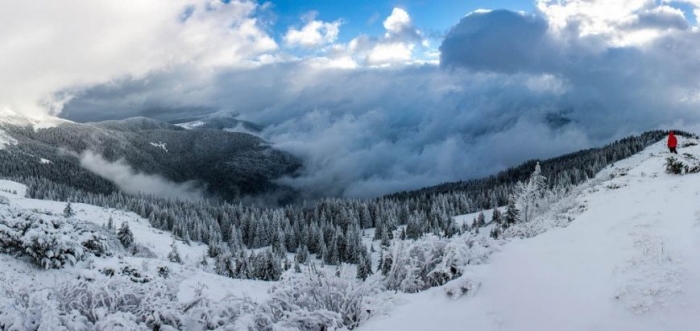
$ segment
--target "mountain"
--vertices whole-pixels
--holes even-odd
[[[23,184],[0,180],[0,262],[5,267],[0,270],[0,330],[46,329],[87,330],[121,329],[198,330],[244,329],[249,330],[462,330],[694,330],[700,321],[700,263],[700,232],[697,202],[700,184],[700,139],[679,137],[679,155],[668,153],[664,140],[650,145],[629,157],[608,164],[586,181],[561,187],[544,186],[541,167],[535,164],[528,177],[516,184],[510,204],[487,210],[473,210],[474,202],[455,192],[400,199],[381,198],[367,201],[328,199],[314,204],[281,208],[258,208],[239,205],[163,200],[150,196],[88,195],[57,185]],[[31,199],[39,191],[67,191],[70,196],[109,206]],[[626,150],[637,141],[627,140],[595,154]]]
[[[302,163],[296,157],[273,148],[260,138],[245,133],[214,130],[186,130],[178,126],[147,118],[132,118],[124,120],[89,123],[55,122],[42,128],[37,128],[25,122],[11,121],[0,121],[0,146],[5,146],[0,152],[0,175],[13,178],[40,177],[90,192],[107,194],[116,190],[113,178],[105,179],[85,169],[82,156],[88,151],[104,158],[106,162],[113,163],[122,160],[119,164],[130,167],[134,174],[154,175],[175,183],[188,183],[214,197],[218,197],[231,201],[250,195],[268,194],[274,192],[279,200],[285,201],[293,198],[294,193],[291,189],[275,184],[274,180],[282,176],[293,175]]]
[[[251,122],[237,119],[239,114],[232,112],[219,112],[195,118],[187,118],[171,121],[171,123],[180,127],[187,129],[210,129],[234,132],[241,132],[254,134],[258,133],[262,130],[262,126]]]
[[[692,173],[700,161],[700,148],[696,139],[683,139],[679,156],[669,154],[664,140],[629,158],[607,167],[581,188],[579,192],[566,200],[561,212],[543,217],[529,227],[551,227],[559,216],[565,219],[562,227],[557,227],[533,238],[510,240],[486,264],[467,267],[462,278],[450,284],[420,293],[399,295],[396,300],[403,303],[387,315],[369,321],[358,330],[458,330],[467,328],[477,330],[695,330],[700,324],[700,240],[700,212],[697,201],[700,190],[700,174]],[[670,156],[690,167],[684,175],[667,173]],[[447,296],[465,283],[471,291],[457,299]]]

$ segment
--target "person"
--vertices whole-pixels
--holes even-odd
[[[669,149],[670,152],[673,153],[677,154],[677,149],[676,151],[677,143],[677,139],[675,136],[673,131],[670,131],[669,133],[667,145]]]

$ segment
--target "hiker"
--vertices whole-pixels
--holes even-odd
[[[667,145],[671,153],[673,153],[677,154],[676,148],[677,146],[677,139],[675,136],[673,131],[670,131],[669,133]]]

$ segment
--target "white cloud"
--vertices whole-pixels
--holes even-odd
[[[188,200],[200,200],[204,198],[204,193],[200,186],[196,183],[192,181],[177,183],[172,182],[158,175],[151,175],[138,172],[133,169],[125,160],[121,159],[111,163],[100,155],[86,149],[80,156],[80,163],[82,167],[94,173],[99,176],[112,182],[122,191],[129,194],[146,194],[170,198],[176,198]]]
[[[339,20],[332,22],[326,22],[315,20],[316,13],[306,14],[305,20],[308,22],[300,29],[290,28],[284,37],[285,42],[289,45],[294,46],[301,46],[309,48],[323,46],[335,42],[338,36],[342,22]]]
[[[659,5],[655,0],[619,0],[615,1],[597,0],[537,0],[536,5],[539,11],[545,15],[553,33],[561,35],[575,34],[575,38],[589,38],[593,43],[602,42],[606,46],[622,47],[643,45],[669,33],[675,29],[685,29],[688,24],[682,11],[665,5]]]
[[[414,45],[409,43],[394,42],[396,43],[379,43],[370,50],[366,58],[367,63],[371,65],[379,65],[393,63],[407,63],[411,61],[413,53]]]
[[[397,34],[402,32],[403,30],[412,28],[411,25],[412,25],[410,16],[404,9],[398,8],[393,8],[391,15],[387,17],[383,23],[384,28],[387,30],[387,34]]]
[[[250,59],[259,54],[276,49],[277,45],[259,26],[254,16],[258,5],[248,0],[232,1],[228,4],[219,1],[199,0],[142,1],[138,0],[115,0],[93,1],[67,0],[63,1],[2,1],[0,5],[0,105],[22,113],[38,116],[45,114],[49,108],[58,111],[65,96],[54,103],[52,94],[57,91],[88,86],[126,77],[143,77],[153,72],[184,64],[196,66],[203,69],[246,65]]]
[[[360,35],[347,44],[333,43],[310,55],[287,55],[281,52],[255,57],[268,64],[243,68],[231,66],[211,77],[206,71],[183,66],[167,72],[156,72],[141,80],[127,80],[90,89],[69,102],[66,109],[93,114],[97,108],[104,115],[130,108],[132,115],[149,114],[163,118],[179,111],[184,114],[234,108],[243,118],[266,126],[261,136],[279,147],[304,157],[305,166],[296,177],[284,180],[298,188],[325,195],[367,196],[490,174],[531,158],[554,156],[606,143],[624,136],[655,128],[688,127],[700,121],[700,32],[685,25],[678,10],[648,1],[617,1],[538,1],[543,10],[533,15],[500,10],[475,12],[463,18],[447,34],[441,45],[440,65],[414,65],[418,53],[432,59],[422,47],[422,34],[400,14],[388,21],[386,29],[377,36]],[[168,113],[147,113],[155,109],[167,109]]]

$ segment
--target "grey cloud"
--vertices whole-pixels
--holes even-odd
[[[150,175],[137,172],[128,164],[123,160],[119,160],[115,162],[110,162],[100,155],[88,150],[80,154],[80,163],[82,167],[114,183],[120,190],[130,194],[147,194],[170,198],[176,198],[188,200],[199,200],[203,198],[204,194],[199,185],[192,181],[181,183],[175,183],[157,175]]]
[[[690,28],[690,24],[684,16],[682,12],[674,10],[660,10],[647,10],[637,15],[635,20],[623,27],[629,29],[672,29],[685,30]]]
[[[471,68],[477,70],[488,70],[500,72],[513,72],[531,70],[540,70],[549,63],[550,54],[556,51],[550,46],[547,36],[548,24],[542,17],[530,14],[522,14],[504,10],[497,10],[489,12],[476,12],[468,15],[449,31],[440,47],[441,55],[441,65],[448,68],[458,66]]]
[[[572,36],[556,38],[547,33],[547,21],[537,16],[498,11],[466,17],[447,34],[442,47],[442,67],[426,65],[387,69],[336,70],[315,68],[302,61],[220,72],[212,79],[182,69],[151,76],[142,88],[89,89],[66,106],[67,111],[86,100],[133,113],[146,112],[156,106],[161,109],[188,107],[237,111],[243,119],[265,125],[261,135],[276,146],[305,158],[305,166],[300,177],[281,179],[285,183],[297,187],[311,195],[371,196],[450,181],[488,175],[531,158],[549,157],[603,144],[630,134],[658,128],[695,126],[699,123],[700,89],[700,41],[692,30],[677,31],[641,48],[594,48]],[[188,93],[171,93],[173,85]]]

